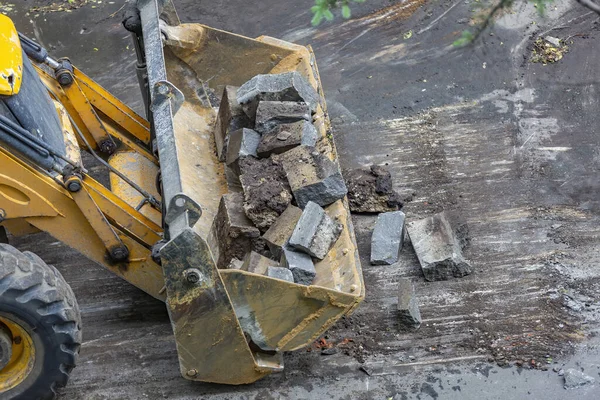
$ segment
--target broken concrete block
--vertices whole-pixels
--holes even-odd
[[[379,214],[373,231],[371,243],[371,264],[376,265],[390,265],[398,261],[399,252],[402,248],[405,234],[405,214],[401,211],[397,211]]]
[[[421,220],[408,223],[408,233],[422,268],[426,280],[431,281],[446,280],[452,277],[462,277],[471,273],[472,270],[470,265],[464,258],[462,254],[461,242],[456,236],[455,232],[448,219],[445,212],[443,212]]]
[[[242,269],[243,263],[244,262],[236,258],[233,258],[230,262],[227,268],[228,269]]]
[[[300,208],[304,208],[310,200],[321,206],[326,206],[346,196],[347,190],[338,165],[311,147],[303,146],[299,146],[282,154],[272,156],[276,162],[281,162],[291,188],[297,203]]]
[[[293,232],[296,225],[302,214],[302,210],[290,204],[286,209],[264,234],[262,238],[266,241],[270,251],[275,258],[279,258],[281,255],[281,249],[288,241]]]
[[[257,159],[249,157],[240,161],[240,182],[244,192],[244,211],[250,220],[263,232],[267,231],[279,216],[288,206],[292,200],[292,194],[285,174],[281,165],[274,162],[271,158],[265,159]]]
[[[267,273],[268,267],[275,266],[273,267],[279,266],[277,262],[266,257],[258,253],[252,251],[248,253],[244,259],[241,269],[253,273],[263,275]]]
[[[271,101],[261,101],[258,105],[256,113],[255,124],[254,126],[256,131],[262,134],[274,129],[278,125],[283,124],[287,124],[300,121],[311,121],[311,116],[309,106],[305,103]]]
[[[321,260],[324,258],[339,237],[343,228],[343,225],[331,219],[319,205],[309,200],[289,240],[289,244],[294,248],[305,252]]]
[[[276,101],[303,102],[308,104],[311,111],[315,112],[319,102],[319,96],[315,90],[300,73],[295,71],[279,74],[263,74],[257,75],[245,83],[238,89],[237,96],[238,102],[243,105],[244,110],[250,118],[254,117],[259,101]]]
[[[302,144],[302,145],[314,147],[316,145],[318,133],[313,124],[307,121],[299,121],[294,123],[277,125],[275,128],[262,135],[257,151],[258,157],[263,158],[269,157],[272,154],[280,154]]]
[[[296,283],[304,285],[311,285],[316,275],[316,271],[312,260],[310,256],[304,253],[297,251],[287,244],[282,247],[281,254],[281,265],[287,268],[291,271]]]
[[[253,247],[253,241],[260,237],[260,232],[247,217],[243,209],[243,193],[229,193],[222,196],[215,218],[213,222],[208,240],[216,263],[218,268],[226,268],[233,258],[242,259]]]
[[[401,325],[409,327],[419,327],[421,323],[421,317],[415,292],[413,283],[409,279],[401,278],[399,282],[398,295],[398,312]]]
[[[261,138],[260,134],[253,130],[246,128],[240,129],[230,133],[226,159],[226,164],[229,166],[238,174],[240,173],[239,162],[240,159],[250,156],[257,157],[257,149]]]
[[[283,280],[291,282],[294,282],[294,278],[291,271],[290,270],[286,268],[269,266],[266,275],[272,278]]]
[[[561,47],[561,43],[559,38],[554,37],[550,36],[545,36],[544,39],[547,42],[551,44],[555,47],[559,48]]]
[[[576,369],[567,369],[564,373],[564,389],[570,389],[594,383],[595,379],[592,377]]]
[[[251,128],[253,124],[244,112],[241,106],[237,101],[237,87],[231,86],[226,86],[224,90],[219,109],[214,131],[214,135],[218,159],[224,163],[226,159],[228,142],[230,133],[242,128]]]
[[[348,190],[348,199],[351,212],[375,212],[377,213],[400,210],[402,206],[399,194],[392,189],[392,180],[390,172],[384,168],[373,164],[369,169],[361,168],[342,171]]]

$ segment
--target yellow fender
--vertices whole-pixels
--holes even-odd
[[[3,57],[0,57],[0,95],[8,96],[17,94],[20,89],[22,78],[22,69],[23,67],[22,52],[18,33],[11,19],[4,15],[0,14],[0,53]]]

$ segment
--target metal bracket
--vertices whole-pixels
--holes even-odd
[[[168,81],[164,80],[159,81],[153,86],[152,101],[150,108],[153,113],[159,110],[166,106],[167,102],[171,100],[171,112],[174,117],[177,112],[185,100],[183,93],[178,88]]]
[[[181,193],[174,195],[169,204],[164,219],[167,224],[170,224],[186,211],[188,216],[188,227],[193,227],[200,218],[202,214],[202,210],[199,204],[187,196]]]

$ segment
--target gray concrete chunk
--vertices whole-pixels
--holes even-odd
[[[398,287],[398,307],[399,321],[402,326],[414,328],[419,327],[422,321],[415,292],[413,283],[409,279],[401,278]]]
[[[233,258],[230,262],[227,268],[228,269],[238,269],[236,270],[242,269],[243,263],[244,262],[236,258]]]
[[[254,126],[256,131],[262,134],[274,129],[278,124],[286,124],[305,120],[309,122],[312,120],[309,107],[306,103],[300,102],[261,101],[258,105],[256,113],[255,124]]]
[[[269,267],[274,267],[279,266],[277,262],[266,257],[256,252],[252,251],[245,256],[243,263],[241,267],[242,270],[257,274],[264,275],[266,274]]]
[[[257,157],[257,149],[261,138],[260,134],[253,130],[246,128],[240,129],[230,133],[226,159],[226,164],[229,166],[238,174],[240,173],[239,162],[240,158],[242,158],[250,156]]]
[[[313,201],[321,206],[326,206],[346,196],[347,190],[338,165],[325,156],[321,154],[312,147],[304,146],[299,146],[282,154],[272,156],[276,161],[281,162],[286,174],[289,183],[297,203],[300,208],[304,208],[309,201]]]
[[[390,265],[398,261],[399,252],[402,248],[405,234],[405,214],[401,211],[389,212],[379,214],[373,231],[371,243],[371,264],[376,265]]]
[[[263,134],[258,147],[257,153],[259,157],[264,158],[268,157],[272,154],[280,154],[302,144],[302,145],[315,146],[317,139],[317,130],[309,121],[299,121],[288,124],[281,124]]]
[[[227,149],[230,133],[242,128],[249,128],[253,126],[252,122],[245,114],[241,106],[237,101],[237,87],[231,86],[226,86],[223,93],[218,113],[214,131],[214,135],[217,153],[220,162],[225,162],[227,153]]]
[[[295,102],[300,101],[308,104],[312,112],[316,111],[319,101],[319,96],[316,91],[300,73],[294,71],[280,74],[261,74],[254,77],[245,83],[238,89],[237,96],[238,102],[243,105],[246,112],[252,119],[259,101],[290,101]]]
[[[590,384],[593,384],[595,380],[593,377],[589,376],[578,370],[570,368],[572,369],[567,369],[564,373],[564,389],[571,389]]]
[[[302,214],[302,210],[290,204],[286,209],[264,234],[262,238],[266,241],[269,248],[274,257],[279,258],[281,255],[282,248],[288,241],[293,232],[296,225]]]
[[[216,263],[218,268],[227,268],[233,258],[242,259],[254,246],[254,241],[260,239],[260,232],[245,215],[243,208],[243,194],[239,193],[229,193],[224,195],[221,200],[209,234],[208,241]]]
[[[288,269],[287,268],[268,266],[266,275],[272,278],[288,281],[290,282],[294,282],[294,278],[292,272]]]
[[[428,218],[408,223],[408,233],[422,268],[426,280],[431,281],[446,280],[452,277],[462,277],[470,274],[472,270],[470,264],[463,258],[461,242],[456,236],[456,234],[447,217],[445,212],[434,215]]]
[[[289,245],[283,245],[281,253],[281,265],[287,268],[291,271],[296,283],[304,285],[310,285],[316,276],[316,272],[313,261],[309,255],[297,251]]]
[[[307,253],[314,257],[322,260],[327,254],[338,239],[343,228],[343,225],[331,219],[319,205],[309,200],[289,240],[289,245],[296,249]]]

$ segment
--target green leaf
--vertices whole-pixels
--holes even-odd
[[[324,18],[328,21],[332,21],[334,18],[334,16],[332,12],[328,9],[326,9],[323,13]]]
[[[323,13],[321,10],[317,10],[314,14],[314,15],[311,21],[312,25],[315,26],[319,25],[323,19]]]
[[[454,42],[453,46],[457,47],[461,47],[471,43],[474,37],[471,31],[465,30],[464,32],[463,30],[461,37]]]
[[[347,19],[351,17],[351,12],[350,7],[346,4],[342,6],[342,14],[343,18]]]

